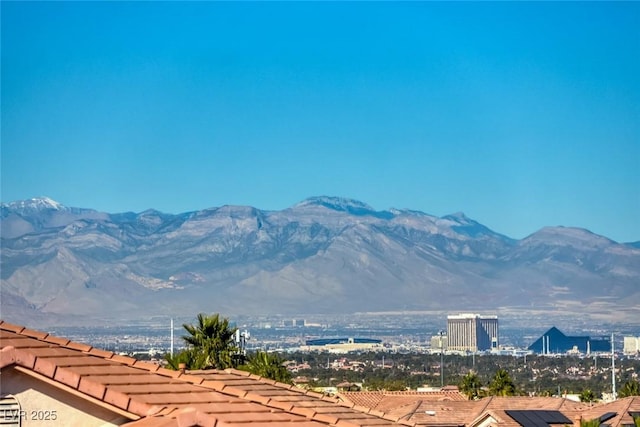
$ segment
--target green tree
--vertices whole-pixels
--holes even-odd
[[[489,394],[497,396],[512,396],[516,394],[515,386],[509,374],[506,370],[502,369],[498,369],[489,385]]]
[[[180,364],[185,364],[185,369],[191,370],[195,370],[204,369],[205,365],[205,358],[203,355],[199,355],[197,352],[192,349],[186,349],[172,356],[170,354],[166,354],[164,357],[167,364],[166,366],[168,369],[177,370],[180,368]]]
[[[595,395],[593,391],[589,389],[587,389],[582,391],[579,397],[581,402],[592,402],[596,400],[596,399]]]
[[[197,359],[201,357],[205,359],[202,361],[203,369],[211,368],[222,369],[228,368],[233,366],[233,355],[239,352],[234,342],[234,336],[236,328],[231,327],[228,318],[221,318],[219,314],[207,315],[200,313],[197,317],[197,325],[183,324],[183,326],[189,334],[182,337],[187,345],[187,349],[195,351]]]
[[[266,378],[285,383],[291,384],[291,376],[289,372],[283,365],[284,361],[280,356],[274,353],[270,353],[259,351],[248,357],[246,364],[239,367],[241,369]]]
[[[374,378],[370,380],[365,384],[366,390],[371,391],[403,391],[407,389],[405,381],[398,379],[386,379]]]
[[[185,363],[187,369],[222,369],[233,367],[235,362],[234,357],[238,352],[234,340],[235,328],[231,327],[227,318],[221,318],[219,314],[207,315],[200,313],[197,317],[197,324],[182,324],[188,334],[182,337],[186,345],[186,349],[172,357],[168,355],[164,357],[170,369],[178,369],[179,363]]]
[[[640,384],[637,380],[633,379],[626,382],[620,390],[618,394],[619,397],[640,396]]]
[[[479,399],[482,385],[480,380],[478,376],[475,372],[470,372],[464,376],[459,386],[461,392],[467,396],[471,400]]]

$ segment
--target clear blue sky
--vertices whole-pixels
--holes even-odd
[[[312,195],[334,195],[357,198],[377,208],[412,208],[439,215],[460,211],[499,232],[519,239],[546,225],[579,226],[620,241],[640,241],[640,3],[516,2],[439,3],[327,2],[314,3],[20,2],[1,2],[2,35],[1,118],[2,202],[46,195],[66,205],[116,212],[155,209],[174,213],[227,204],[244,204],[266,209],[282,209]]]

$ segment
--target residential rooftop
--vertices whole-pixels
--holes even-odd
[[[288,384],[280,383],[238,370],[172,371],[151,363],[141,361],[42,332],[0,321],[0,367],[2,371],[3,395],[9,393],[15,396],[29,395],[22,385],[28,383],[39,390],[41,400],[54,393],[58,399],[77,404],[79,400],[111,418],[108,425],[145,426],[243,426],[249,423],[255,426],[285,423],[301,427],[328,426],[342,427],[391,426],[401,425],[383,413],[367,408],[357,408],[316,392],[302,390]]]
[[[274,426],[282,424],[301,427],[333,426],[338,427],[392,426],[475,427],[504,426],[509,427],[541,425],[580,425],[581,420],[602,419],[609,427],[624,427],[633,425],[633,414],[640,413],[640,397],[631,397],[604,404],[591,405],[553,397],[490,397],[475,401],[464,400],[460,393],[453,391],[421,392],[345,392],[333,397],[270,380],[238,370],[171,371],[156,364],[142,361],[0,320],[0,368],[2,407],[55,411],[61,425],[145,427],[149,426],[172,427],[214,426],[219,427]]]

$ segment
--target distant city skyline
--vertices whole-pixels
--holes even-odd
[[[409,208],[440,216],[460,211],[492,229],[513,238],[522,238],[546,226],[578,226],[621,242],[640,241],[640,43],[640,2],[411,2],[401,3],[379,2],[259,2],[2,2],[1,77],[1,198],[3,202],[46,196],[63,204],[109,212],[140,211],[150,208],[176,213],[232,204],[278,211],[311,196],[327,195],[358,199],[378,209]]]

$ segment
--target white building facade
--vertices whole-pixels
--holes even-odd
[[[498,317],[494,315],[492,316],[482,316],[478,314],[462,313],[464,314],[452,315],[447,316],[447,338],[448,350],[453,351],[469,351],[473,352],[497,349],[499,345],[499,336]]]
[[[623,352],[626,355],[635,355],[640,353],[640,337],[635,337],[624,337],[624,341]]]

